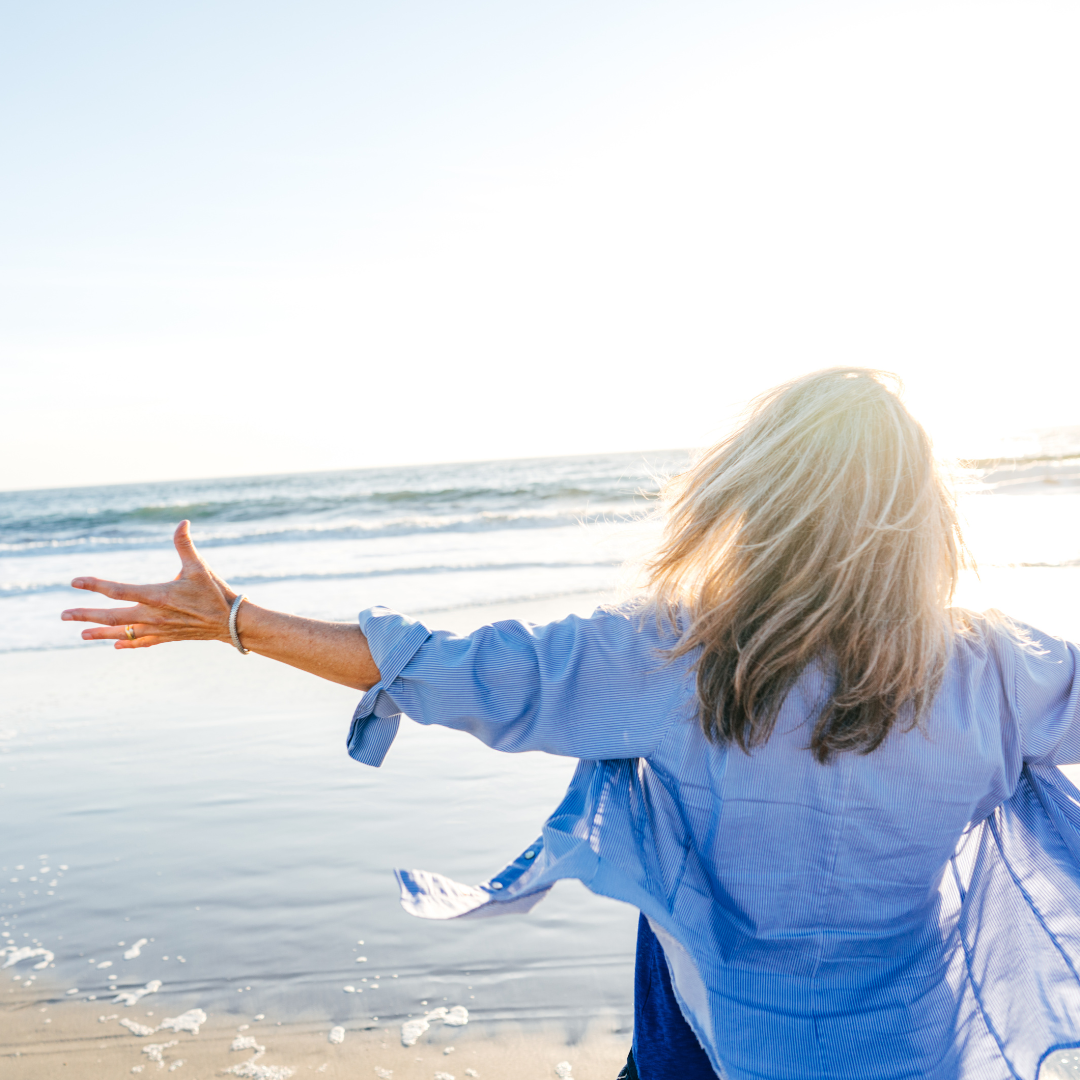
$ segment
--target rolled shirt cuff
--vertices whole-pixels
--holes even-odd
[[[430,631],[422,624],[384,607],[372,607],[359,614],[359,625],[366,638],[374,661],[380,672],[380,681],[366,692],[355,710],[347,741],[347,749],[350,756],[361,763],[376,767],[381,765],[396,735],[400,721],[401,713],[386,690],[392,684],[430,635]]]

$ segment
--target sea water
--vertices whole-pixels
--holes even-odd
[[[199,548],[218,572],[261,604],[323,618],[348,619],[370,604],[388,604],[436,626],[462,630],[507,615],[543,620],[590,608],[620,586],[625,560],[637,558],[658,535],[651,502],[661,478],[686,466],[686,451],[663,452],[8,493],[0,496],[0,962],[9,985],[40,985],[56,997],[93,998],[145,1028],[197,1008],[279,1018],[313,1014],[337,1024],[422,1018],[440,1008],[462,1007],[474,1021],[554,1019],[573,1025],[601,1015],[628,1022],[636,912],[565,882],[528,916],[442,924],[410,919],[397,905],[393,866],[435,869],[470,883],[485,879],[531,843],[570,778],[574,762],[537,755],[498,755],[462,734],[405,725],[381,770],[359,766],[343,750],[356,693],[214,642],[120,653],[78,640],[80,626],[57,619],[65,606],[110,604],[67,587],[77,573],[135,582],[169,579],[178,568],[169,540],[177,520],[188,517]],[[1065,454],[1016,464],[983,463],[961,508],[984,578],[966,587],[1054,632],[1075,633],[1080,567],[1080,458]]]

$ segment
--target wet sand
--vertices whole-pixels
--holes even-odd
[[[297,1075],[377,1076],[375,1068],[390,1069],[397,1080],[447,1074],[463,1080],[469,1067],[484,1077],[555,1076],[554,1065],[569,1060],[577,1077],[613,1078],[627,1056],[635,913],[568,882],[530,916],[458,924],[426,923],[403,914],[389,867],[402,862],[480,880],[530,841],[563,792],[574,762],[535,755],[498,755],[465,736],[406,724],[384,768],[372,771],[349,760],[342,745],[357,694],[265,660],[200,643],[130,655],[94,648],[0,656],[0,728],[13,736],[0,744],[0,797],[8,826],[0,843],[0,943],[39,944],[56,953],[47,971],[20,961],[0,976],[0,1077],[95,1077],[163,1074],[180,1059],[179,1077],[222,1076],[252,1055],[228,1049],[244,1022],[267,1048],[259,1067],[290,1066]],[[508,616],[554,619],[570,610],[590,611],[603,595],[440,612],[431,623],[457,629]],[[464,1003],[472,1017],[465,1028],[434,1027],[409,1051],[400,1044],[400,1023],[430,1005]],[[198,1035],[165,1031],[141,1039],[119,1025],[120,1017],[151,1026],[196,1006],[210,1016]],[[164,983],[160,992],[127,1009],[110,998],[154,980]],[[142,1050],[176,1039],[159,1068]],[[347,1033],[342,1045],[329,1044],[328,1032],[340,1023]],[[128,960],[124,949],[145,938],[140,956]]]
[[[330,1043],[328,1022],[289,1022],[270,1015],[261,1020],[211,1013],[197,1034],[165,1030],[142,1038],[119,1025],[120,1018],[152,1027],[175,1010],[128,1008],[96,1002],[55,1000],[46,993],[30,994],[11,988],[0,1006],[0,1072],[6,1080],[54,1080],[65,1075],[82,1080],[109,1080],[134,1075],[145,1077],[177,1073],[177,1080],[197,1080],[238,1074],[227,1071],[251,1059],[253,1050],[230,1050],[234,1039],[250,1037],[266,1049],[255,1064],[266,1072],[254,1070],[247,1075],[274,1080],[276,1069],[291,1068],[294,1076],[386,1079],[377,1070],[392,1074],[391,1080],[433,1080],[438,1072],[464,1080],[476,1075],[485,1080],[523,1080],[559,1077],[556,1066],[568,1062],[575,1080],[614,1080],[628,1053],[631,1034],[602,1021],[591,1022],[582,1037],[569,1044],[562,1029],[537,1030],[508,1025],[476,1024],[453,1028],[436,1024],[411,1047],[402,1046],[399,1025],[346,1026],[343,1043]],[[145,1050],[176,1041],[160,1052],[160,1065]]]

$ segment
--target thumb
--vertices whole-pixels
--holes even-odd
[[[198,553],[190,536],[190,523],[187,519],[178,524],[174,534],[174,545],[183,565],[184,569],[202,565],[203,561]]]

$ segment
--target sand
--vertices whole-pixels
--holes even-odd
[[[393,1073],[390,1080],[433,1080],[438,1072],[465,1080],[476,1074],[483,1080],[558,1080],[557,1066],[566,1061],[575,1080],[613,1080],[626,1058],[630,1042],[629,1031],[613,1031],[609,1023],[595,1022],[571,1045],[559,1029],[530,1030],[502,1025],[435,1026],[412,1047],[402,1046],[399,1026],[345,1027],[344,1041],[336,1045],[330,1041],[330,1023],[294,1022],[269,1016],[260,1021],[210,1013],[198,1034],[166,1030],[141,1038],[118,1024],[121,1017],[150,1026],[171,1015],[168,1009],[125,1009],[97,1002],[59,1000],[44,991],[31,996],[17,988],[6,992],[0,1010],[0,1072],[6,1080],[54,1080],[65,1075],[82,1080],[108,1080],[135,1075],[144,1078],[175,1073],[178,1080],[197,1080],[234,1075],[227,1071],[252,1058],[252,1049],[230,1050],[234,1040],[250,1038],[267,1050],[254,1064],[267,1069],[271,1080],[275,1067],[293,1068],[295,1077],[315,1076],[384,1079],[377,1070]],[[160,1051],[160,1065],[144,1050],[176,1042]]]

